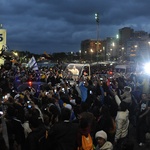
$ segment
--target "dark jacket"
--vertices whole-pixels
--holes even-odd
[[[77,138],[78,124],[69,122],[61,122],[56,124],[51,128],[51,130],[49,132],[49,136],[48,140],[49,146],[48,144],[48,149],[57,150],[76,150],[77,148]]]

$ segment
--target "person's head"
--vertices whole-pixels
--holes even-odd
[[[147,98],[147,94],[146,93],[142,93],[142,100],[148,99]]]
[[[32,130],[33,130],[39,127],[40,123],[39,119],[37,117],[31,116],[29,119],[29,125]]]
[[[79,122],[79,125],[81,129],[85,129],[90,127],[89,119],[87,118],[82,117]]]
[[[74,64],[73,69],[76,69],[76,66]]]
[[[96,132],[95,137],[97,141],[97,144],[100,146],[98,147],[102,147],[107,140],[107,135],[105,131],[101,130],[101,131]]]
[[[131,92],[132,91],[131,88],[132,87],[126,86],[124,88],[124,92]]]
[[[61,117],[62,121],[66,120],[70,120],[71,112],[71,110],[67,108],[66,109],[65,107],[61,109]]]

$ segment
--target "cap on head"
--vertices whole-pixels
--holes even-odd
[[[127,86],[124,87],[125,91],[131,92],[132,91],[131,87]]]
[[[101,130],[102,131],[98,131],[95,135],[95,139],[96,138],[100,137],[106,140],[107,142],[107,135],[105,131]]]

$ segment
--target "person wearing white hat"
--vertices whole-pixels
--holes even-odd
[[[127,86],[124,87],[124,92],[121,96],[122,100],[123,101],[129,104],[131,104],[132,100],[131,95],[131,91],[132,91],[131,87]]]
[[[97,139],[97,143],[96,148],[95,150],[113,150],[113,146],[111,142],[107,141],[107,135],[105,131],[101,130],[101,131],[96,132],[95,137]]]

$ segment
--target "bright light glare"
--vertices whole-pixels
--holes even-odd
[[[145,73],[150,74],[150,63],[146,63],[144,66],[144,69]]]

